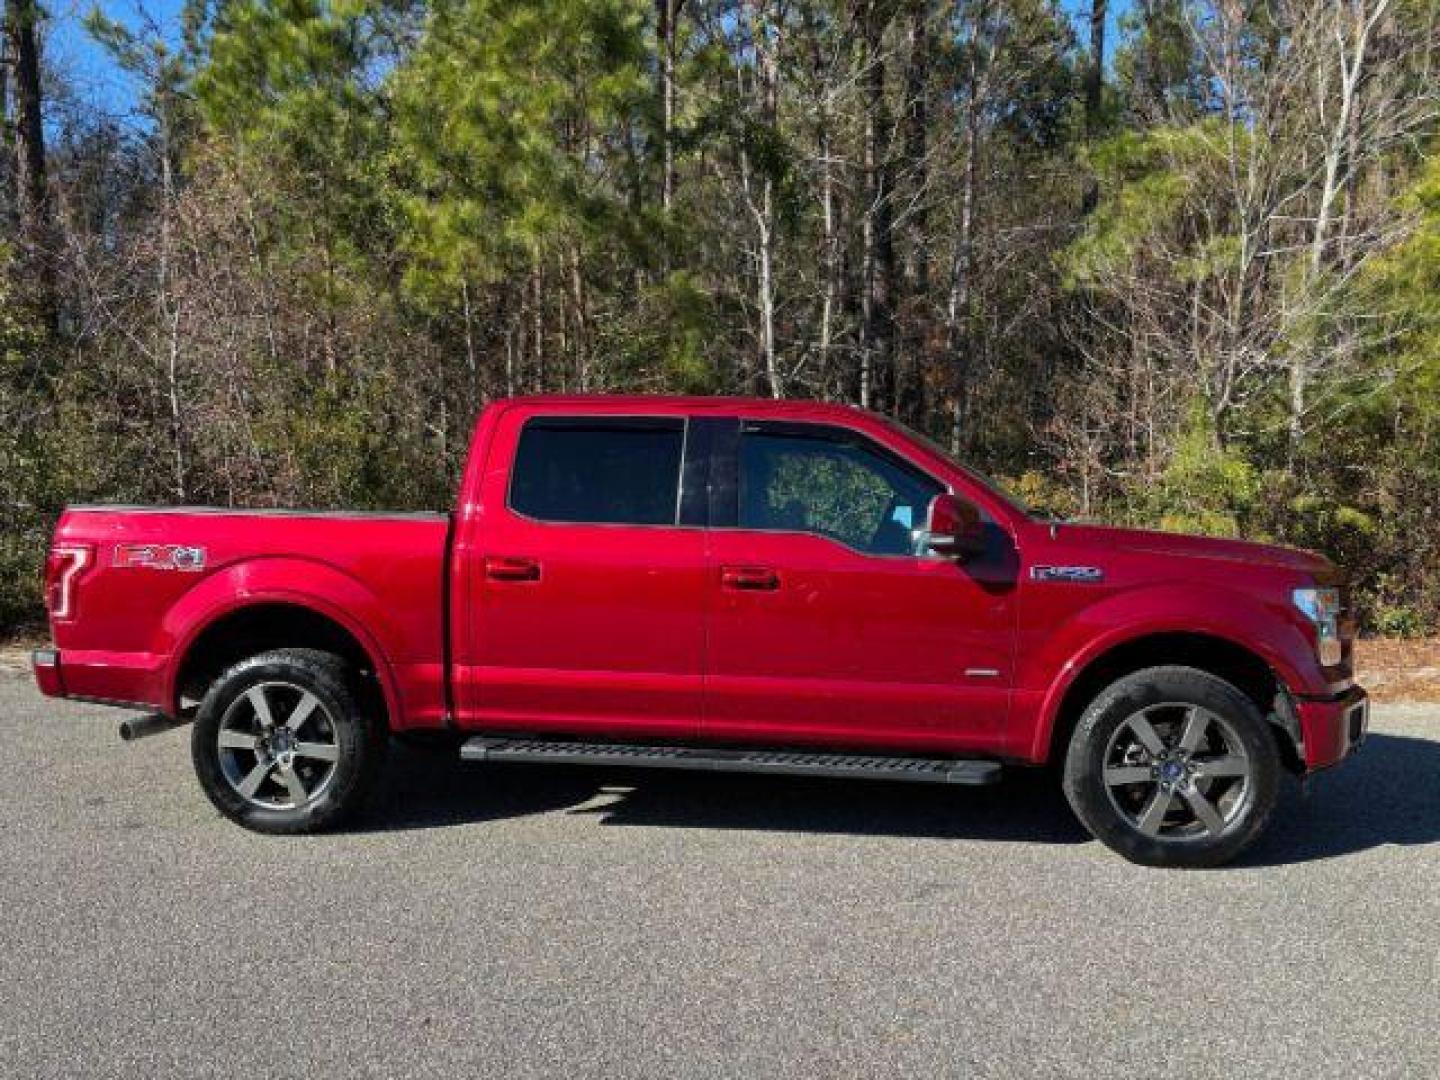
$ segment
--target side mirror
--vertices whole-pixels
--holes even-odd
[[[928,508],[926,545],[932,552],[964,562],[983,553],[985,549],[985,528],[979,509],[973,504],[953,494],[941,493],[932,500]]]

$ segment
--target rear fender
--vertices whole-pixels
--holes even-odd
[[[282,603],[307,608],[332,620],[351,634],[369,656],[382,689],[393,725],[403,714],[398,685],[389,658],[398,639],[378,597],[363,582],[323,562],[295,557],[265,557],[235,563],[205,578],[169,609],[161,625],[162,649],[170,658],[165,675],[164,700],[178,713],[180,669],[191,646],[204,631],[220,619],[241,609],[268,603]]]

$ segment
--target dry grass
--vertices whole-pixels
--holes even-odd
[[[1384,702],[1440,702],[1440,638],[1410,640],[1388,639],[1366,639],[1357,644],[1357,673],[1360,683],[1370,690],[1376,700]]]

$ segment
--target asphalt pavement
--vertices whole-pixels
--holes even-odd
[[[343,834],[292,839],[251,835],[217,816],[192,779],[186,729],[125,745],[115,735],[118,711],[41,699],[22,676],[0,676],[0,1077],[496,1077],[1227,1076],[1440,1077],[1440,706],[1382,706],[1362,754],[1301,792],[1291,785],[1268,835],[1237,867],[1188,874],[1135,868],[1088,839],[1041,776],[1021,776],[992,789],[566,768],[484,767],[397,750],[376,803],[361,825]]]

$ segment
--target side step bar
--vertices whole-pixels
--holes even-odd
[[[655,745],[611,744],[486,736],[469,738],[460,748],[461,760],[518,763],[593,764],[713,771],[858,778],[973,785],[991,784],[1000,780],[1001,766],[994,761],[883,756],[828,752]]]

